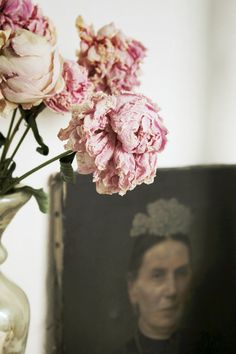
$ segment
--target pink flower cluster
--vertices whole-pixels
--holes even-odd
[[[91,87],[88,80],[87,70],[75,62],[67,60],[63,60],[54,47],[56,40],[56,36],[54,28],[51,21],[46,17],[42,13],[38,6],[32,4],[31,0],[0,0],[0,37],[1,41],[0,50],[0,111],[3,114],[21,104],[24,109],[29,109],[33,106],[39,105],[42,101],[50,108],[56,112],[62,113],[71,111],[73,104],[79,104],[86,98]]]
[[[44,101],[47,106],[54,111],[59,113],[63,113],[71,111],[73,105],[77,105],[84,101],[88,97],[90,85],[87,74],[87,70],[74,61],[66,60],[63,65],[63,69],[62,76],[65,82],[64,88],[62,91],[51,98],[49,98]]]
[[[159,108],[143,95],[131,93],[135,86],[139,85],[138,76],[140,69],[140,65],[146,53],[145,47],[138,41],[128,38],[112,24],[106,25],[95,34],[92,26],[87,26],[79,16],[77,22],[81,41],[78,56],[78,63],[88,70],[88,76],[93,85],[93,93],[88,101],[82,105],[73,109],[72,118],[67,128],[61,130],[58,135],[61,140],[68,140],[65,147],[76,152],[78,172],[82,174],[93,174],[93,180],[96,184],[97,193],[109,194],[118,193],[122,196],[128,191],[143,183],[152,183],[156,174],[158,153],[165,148],[167,131],[159,114]]]
[[[156,174],[157,164],[157,155],[165,147],[167,131],[159,114],[159,108],[143,95],[132,93],[133,89],[140,84],[138,78],[141,63],[146,54],[146,49],[140,42],[127,37],[112,23],[103,27],[96,33],[91,26],[84,24],[82,18],[78,17],[76,24],[79,31],[81,42],[77,62],[63,59],[55,47],[56,37],[54,27],[49,19],[43,15],[40,9],[29,0],[0,0],[0,112],[12,110],[18,106],[26,110],[43,103],[52,110],[59,113],[72,112],[72,118],[67,128],[60,131],[59,136],[60,140],[67,140],[66,149],[71,149],[76,152],[79,173],[86,174],[92,173],[94,181],[98,192],[108,194],[118,193],[122,195],[142,183],[152,183]]]
[[[121,31],[117,29],[113,23],[107,25],[102,28],[95,34],[92,26],[89,26],[84,23],[82,17],[78,17],[77,24],[81,41],[78,62],[88,69],[89,77],[97,91],[101,90],[109,94],[119,94],[122,90],[130,91],[136,86],[140,84],[138,77],[140,70],[140,64],[145,56],[146,50],[144,46],[139,42],[125,36]]]
[[[56,35],[54,27],[51,22],[47,17],[43,16],[42,12],[37,6],[32,4],[31,0],[0,0],[0,25],[1,29],[5,30],[10,28],[14,31],[17,29],[26,29],[32,32],[42,36],[46,37],[50,42],[55,43],[56,39]]]
[[[93,173],[93,179],[96,183],[96,188],[98,193],[109,194],[118,193],[123,196],[127,191],[135,188],[135,186],[144,183],[148,184],[152,183],[156,174],[157,162],[157,153],[163,149],[166,143],[166,137],[167,131],[162,122],[159,112],[159,108],[154,105],[149,99],[142,95],[127,92],[119,95],[107,95],[101,92],[94,95],[93,99],[90,104],[81,106],[80,109],[74,111],[72,118],[67,128],[59,132],[59,137],[62,141],[68,139],[67,148],[77,152],[78,173],[85,174]]]

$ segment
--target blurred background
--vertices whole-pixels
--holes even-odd
[[[148,96],[161,107],[162,116],[169,131],[167,148],[159,157],[159,167],[172,167],[205,164],[236,164],[236,141],[235,137],[236,125],[235,115],[236,111],[235,95],[236,89],[236,24],[235,20],[236,10],[236,2],[232,0],[124,0],[115,1],[103,0],[98,1],[92,0],[39,0],[37,2],[47,16],[51,18],[57,28],[59,49],[62,55],[69,59],[75,59],[75,53],[79,46],[79,41],[75,23],[76,17],[81,14],[86,22],[94,24],[95,30],[112,21],[127,35],[141,41],[149,51],[143,65],[141,85],[138,91]],[[3,241],[9,253],[8,261],[1,267],[5,273],[23,288],[28,295],[31,307],[31,321],[28,345],[26,354],[44,354],[46,310],[47,299],[46,278],[48,267],[47,249],[49,240],[49,216],[40,213],[33,198],[16,216],[6,231]],[[39,118],[40,133],[51,148],[50,153],[51,157],[63,150],[63,145],[57,138],[58,131],[67,125],[70,115],[57,115],[47,110]],[[42,161],[41,155],[35,153],[32,157],[32,150],[28,147],[35,143],[29,135],[17,156],[19,175]],[[36,188],[44,187],[48,191],[48,179],[51,174],[58,171],[58,162],[28,178],[26,182]],[[1,119],[1,125],[7,125],[7,119]]]

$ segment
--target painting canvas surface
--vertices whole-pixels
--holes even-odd
[[[194,282],[191,294],[191,304],[186,324],[194,330],[205,331],[219,335],[233,352],[236,330],[236,313],[235,309],[236,287],[236,220],[235,216],[236,208],[236,166],[205,166],[199,167],[160,169],[154,183],[148,186],[142,185],[122,197],[117,195],[98,195],[90,176],[77,176],[76,183],[66,186],[66,193],[62,193],[62,188],[56,188],[53,192],[54,196],[59,193],[60,213],[53,211],[55,215],[60,218],[63,243],[60,265],[58,269],[61,289],[61,310],[58,320],[61,324],[60,341],[60,351],[64,354],[111,354],[131,337],[135,327],[135,319],[127,292],[127,271],[133,240],[130,233],[134,216],[138,213],[147,213],[147,205],[161,199],[168,200],[173,198],[188,207],[193,217],[190,234],[194,275]],[[55,229],[53,238],[57,238]]]

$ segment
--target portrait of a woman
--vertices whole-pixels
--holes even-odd
[[[184,319],[189,301],[193,277],[192,256],[192,249],[189,234],[189,227],[191,214],[187,207],[181,204],[175,199],[169,200],[160,200],[148,205],[148,215],[138,213],[135,217],[131,234],[135,237],[130,259],[128,273],[128,296],[136,317],[137,326],[133,337],[128,340],[118,353],[123,354],[209,354],[222,354],[228,352],[219,338],[215,338],[204,332],[195,332],[183,325]],[[159,223],[158,216],[161,212],[162,216]]]

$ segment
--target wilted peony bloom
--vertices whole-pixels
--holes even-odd
[[[61,59],[59,55],[45,38],[25,30],[17,30],[0,49],[0,90],[5,99],[16,104],[21,104],[23,108],[28,109],[41,103],[43,99],[50,97],[61,91],[65,85],[61,75]],[[4,31],[8,33],[10,31]]]
[[[71,111],[73,105],[79,104],[87,98],[91,85],[88,78],[87,70],[74,61],[66,60],[68,61],[64,61],[63,67],[63,71],[62,76],[65,82],[65,86],[62,91],[51,98],[45,100],[44,103],[51,109],[56,112],[63,113]]]
[[[0,30],[12,29],[13,31],[19,29],[26,29],[32,32],[45,37],[52,43],[55,44],[56,38],[56,34],[55,29],[51,21],[46,17],[42,13],[38,6],[32,4],[31,0],[0,0]]]
[[[0,113],[1,117],[5,117],[7,118],[10,113],[16,108],[17,108],[17,105],[10,102],[5,99],[1,92],[0,93]]]
[[[7,101],[0,90],[0,112],[1,116],[8,116],[8,115],[11,111],[17,107],[17,105]],[[3,31],[0,30],[0,46],[5,46],[7,42],[11,32],[11,30]]]
[[[108,194],[118,193],[123,196],[128,190],[134,189],[136,185],[143,183],[149,184],[152,183],[156,174],[157,164],[157,155],[164,147],[166,143],[166,137],[167,131],[162,122],[159,112],[159,108],[152,103],[149,99],[142,95],[127,92],[116,96],[110,96],[100,92],[94,95],[90,103],[82,106],[73,112],[72,118],[67,128],[59,132],[59,138],[62,140],[68,140],[66,148],[77,152],[78,173],[85,174],[93,173],[93,179],[96,183],[97,193]]]
[[[109,94],[117,94],[124,90],[130,91],[136,86],[140,84],[138,80],[138,75],[140,71],[140,64],[145,56],[146,50],[144,46],[139,42],[125,36],[121,31],[117,29],[113,23],[105,26],[99,30],[97,34],[95,34],[92,26],[89,26],[84,23],[82,17],[78,17],[76,24],[78,28],[81,41],[80,46],[80,50],[78,56],[79,63],[87,68],[89,73],[89,77],[94,84],[97,91],[101,90]]]

